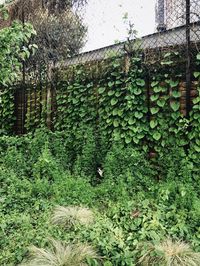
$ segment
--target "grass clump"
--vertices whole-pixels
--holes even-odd
[[[73,227],[78,224],[79,224],[87,226],[93,222],[94,221],[94,217],[93,213],[90,209],[83,207],[73,206],[65,207],[61,206],[57,206],[54,210],[52,217],[52,219],[51,219],[53,224],[61,226],[65,228],[69,228]]]
[[[171,239],[167,239],[159,244],[153,245],[154,244],[149,244],[145,253],[140,259],[138,264],[144,266],[196,266],[200,266],[200,253],[198,253],[194,252],[188,244],[180,240],[178,241],[174,241]]]
[[[88,260],[86,259],[95,259],[98,257],[96,253],[91,246],[90,246],[86,244],[68,244],[52,239],[50,242],[50,247],[49,249],[39,248],[35,246],[33,246],[29,248],[30,254],[29,260],[19,265],[24,266],[83,266],[87,265],[86,261]]]

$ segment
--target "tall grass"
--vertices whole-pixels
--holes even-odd
[[[33,246],[29,248],[30,254],[29,259],[25,262],[20,265],[23,266],[83,266],[87,265],[86,260],[87,258],[94,259],[98,258],[97,254],[96,253],[91,246],[90,246],[86,244],[65,244],[59,241],[51,239],[50,244],[50,248],[48,249],[40,248]]]
[[[67,207],[57,206],[54,210],[53,214],[51,219],[52,223],[66,228],[70,228],[78,224],[86,225],[86,226],[90,224],[94,221],[94,216],[92,211],[87,208],[79,207]]]
[[[138,264],[144,266],[200,266],[200,253],[195,253],[187,243],[180,241],[176,241],[176,242],[170,239],[168,239],[157,245],[149,244],[146,252],[140,259]]]

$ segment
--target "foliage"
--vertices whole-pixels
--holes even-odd
[[[51,61],[56,62],[60,62],[67,59],[69,57],[74,55],[78,53],[83,46],[85,42],[85,38],[87,31],[87,29],[82,20],[80,16],[76,13],[74,13],[72,9],[68,9],[58,13],[50,14],[48,8],[44,9],[43,8],[34,11],[34,16],[32,16],[30,20],[37,32],[37,36],[34,38],[34,42],[37,43],[39,48],[35,56],[35,60],[34,60],[36,64],[41,63],[50,64]]]
[[[19,0],[17,3],[13,3],[9,9],[10,9],[11,20],[19,19],[20,20],[32,23],[38,35],[34,39],[34,41],[39,47],[36,54],[32,59],[32,66],[37,65],[41,70],[46,66],[42,66],[44,63],[48,68],[52,62],[56,62],[68,59],[68,57],[78,53],[84,44],[87,31],[87,27],[83,23],[79,10],[88,2],[84,0],[60,1],[47,1],[43,2],[36,0],[32,1],[32,0],[23,1]],[[32,67],[29,60],[28,68]]]
[[[38,179],[43,178],[45,178],[51,181],[57,178],[61,178],[62,174],[62,173],[59,168],[59,167],[56,163],[56,162],[53,158],[47,145],[47,143],[45,143],[45,146],[43,150],[42,151],[41,155],[33,166],[33,177]]]
[[[14,93],[15,89],[13,86],[20,78],[21,76],[22,62],[32,54],[34,53],[37,46],[29,42],[32,36],[36,34],[36,33],[31,24],[26,23],[23,25],[19,22],[14,21],[11,26],[0,30],[0,67],[1,71],[0,76],[0,134],[12,133],[14,121]],[[0,17],[2,13],[7,14],[5,9],[0,8]]]
[[[119,143],[114,143],[108,152],[106,156],[105,161],[103,166],[105,178],[112,178],[116,180],[126,178],[128,179],[126,181],[128,186],[130,185],[134,187],[139,186],[144,182],[144,183],[153,181],[154,172],[151,166],[146,157],[145,153],[137,150],[131,146],[125,147]]]
[[[147,69],[143,63],[141,54],[132,55],[128,71],[124,71],[122,59],[113,59],[107,64],[98,66],[102,71],[99,77],[99,70],[92,66],[76,66],[64,81],[58,83],[57,100],[57,112],[53,120],[55,131],[51,132],[42,127],[34,132],[20,137],[0,136],[0,219],[1,229],[0,236],[0,265],[15,265],[21,263],[27,254],[27,247],[31,245],[42,247],[33,249],[47,255],[49,243],[45,240],[50,236],[66,243],[90,243],[102,257],[102,261],[88,260],[88,265],[135,265],[147,252],[143,243],[149,242],[153,243],[153,254],[148,253],[149,260],[162,259],[154,250],[175,247],[174,243],[162,244],[168,236],[176,241],[183,240],[191,244],[191,256],[200,251],[199,241],[200,237],[199,224],[200,215],[199,170],[198,142],[199,136],[199,95],[195,98],[189,119],[185,118],[179,102],[182,98],[180,69],[173,71],[180,54],[167,52],[159,62]],[[74,222],[74,212],[77,219],[80,209],[73,210],[71,206],[81,206],[88,217],[88,210],[96,215],[91,224],[78,223]],[[104,173],[98,177],[98,167]],[[194,77],[199,79],[199,73],[195,73]],[[57,251],[63,250],[59,243]],[[57,205],[66,207],[56,209]],[[77,225],[68,227],[69,223]],[[53,224],[51,218],[53,212]]]
[[[81,134],[71,144],[71,151],[69,151],[71,141],[67,132],[51,132],[44,130],[39,130],[33,135],[18,137],[11,137],[5,136],[0,138],[0,152],[1,156],[0,167],[0,223],[2,229],[0,233],[0,246],[1,250],[0,265],[15,265],[21,263],[28,253],[27,247],[32,245],[49,250],[49,243],[46,239],[50,237],[69,243],[90,243],[102,258],[100,262],[96,260],[89,260],[88,265],[134,265],[146,252],[144,243],[148,242],[162,244],[163,240],[170,237],[176,240],[182,239],[190,244],[195,253],[200,251],[199,240],[200,235],[199,226],[200,213],[199,208],[200,201],[199,196],[199,182],[196,174],[193,170],[193,162],[190,157],[185,154],[184,149],[167,149],[167,156],[159,156],[159,169],[155,168],[155,163],[148,160],[145,153],[133,147],[115,143],[109,148],[101,166],[103,170],[103,177],[95,181],[94,177],[84,178],[73,174],[75,159],[85,145],[85,141],[80,142]],[[92,213],[93,222],[86,225],[80,222],[71,227],[65,226],[68,221],[73,222],[71,215],[72,206],[80,206],[87,213],[86,218]],[[55,206],[66,206],[58,211]],[[56,218],[56,222],[52,224],[52,217]],[[163,178],[156,178],[158,172]],[[80,170],[85,165],[80,165]],[[75,213],[80,212],[77,208]],[[74,150],[75,154],[70,153]]]

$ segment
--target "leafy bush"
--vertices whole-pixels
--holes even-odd
[[[140,249],[141,243],[162,243],[168,236],[176,240],[181,239],[191,244],[191,248],[196,252],[200,251],[199,238],[200,240],[199,221],[200,217],[199,206],[200,202],[199,195],[197,171],[193,179],[193,170],[194,162],[186,155],[182,149],[168,150],[168,155],[158,157],[159,167],[155,169],[155,162],[148,160],[143,152],[137,150],[130,145],[126,147],[116,143],[108,150],[105,158],[102,158],[108,147],[99,151],[96,136],[91,137],[93,130],[87,128],[77,131],[76,136],[71,138],[67,132],[54,133],[44,130],[39,130],[32,134],[21,137],[0,137],[0,152],[1,156],[0,165],[0,223],[2,229],[0,233],[0,246],[1,250],[0,265],[17,265],[27,256],[27,246],[33,245],[44,248],[49,246],[46,240],[49,236],[70,243],[90,243],[97,251],[106,265],[135,265],[146,251],[144,248]],[[95,217],[92,224],[77,223],[71,227],[61,225],[74,220],[71,210],[71,206],[80,206],[85,210],[91,210]],[[98,181],[94,179],[94,170],[99,162],[104,174]],[[55,224],[51,223],[51,213],[55,210]],[[98,265],[98,261],[88,260],[89,265]],[[67,207],[58,210],[54,209],[59,205]],[[83,160],[77,163],[78,154]],[[73,172],[76,165],[77,169],[76,176]],[[76,209],[75,216],[80,211]],[[159,173],[162,178],[157,178]]]
[[[118,180],[123,179],[127,185],[132,187],[132,189],[138,191],[142,188],[148,190],[149,185],[153,184],[153,180],[155,179],[154,172],[151,166],[144,153],[135,149],[131,146],[125,147],[119,143],[114,143],[110,150],[108,152],[106,156],[104,166],[103,164],[104,174],[105,178],[110,178],[118,182]]]
[[[57,179],[61,179],[62,175],[62,171],[60,170],[58,165],[55,160],[52,156],[50,151],[48,147],[48,143],[45,143],[45,146],[40,156],[37,161],[33,166],[33,177],[36,178],[45,178],[49,180],[50,181]]]

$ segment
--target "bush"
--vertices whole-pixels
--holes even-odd
[[[155,178],[155,174],[151,166],[144,153],[136,150],[132,146],[125,147],[118,143],[115,143],[108,152],[106,156],[104,166],[103,164],[104,175],[105,179],[110,178],[118,182],[119,179],[123,179],[126,184],[134,191],[138,191],[142,188],[143,189],[148,190],[149,186],[152,185]]]
[[[44,147],[40,156],[36,162],[33,166],[33,177],[37,179],[43,178],[48,180],[51,181],[58,179],[61,179],[63,174],[62,169],[59,168],[59,166],[56,161],[53,157],[49,149],[48,144],[47,142],[46,142]]]

